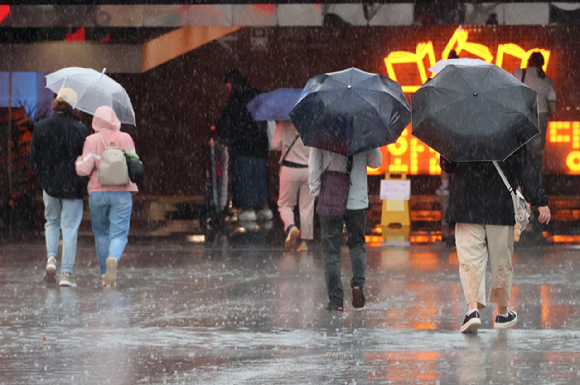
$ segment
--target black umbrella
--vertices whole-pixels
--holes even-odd
[[[536,92],[496,65],[489,64],[473,66],[448,65],[435,76],[431,81],[426,83],[411,97],[413,113],[412,120],[412,134],[449,160],[456,162],[479,161],[503,161],[533,137],[540,132],[537,111]]]
[[[305,145],[349,156],[368,150],[394,143],[411,120],[411,109],[399,84],[382,75],[374,74],[353,68],[342,71],[318,75],[308,81],[297,104],[291,112],[290,116],[298,131]]]

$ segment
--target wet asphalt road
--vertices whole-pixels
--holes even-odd
[[[458,332],[466,307],[459,282],[456,250],[437,245],[404,249],[369,248],[366,294],[367,306],[361,311],[353,311],[349,289],[346,293],[344,313],[328,312],[320,252],[296,253],[272,247],[213,248],[164,243],[141,246],[129,245],[120,264],[117,289],[102,289],[94,249],[88,245],[79,247],[74,276],[77,288],[61,288],[43,283],[44,251],[43,245],[0,245],[0,384],[406,384],[580,384],[580,249],[550,246],[533,249],[516,249],[512,304],[521,319],[514,329],[499,332],[492,329],[493,305],[482,312],[483,327],[477,336],[465,336]],[[350,263],[346,248],[343,252],[343,284],[348,287]]]

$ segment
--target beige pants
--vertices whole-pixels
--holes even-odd
[[[294,168],[281,166],[280,171],[280,185],[278,203],[278,209],[286,231],[290,225],[294,225],[294,210],[299,196],[300,227],[302,240],[313,240],[313,229],[314,207],[315,198],[310,192],[308,182],[309,173],[308,168]]]
[[[490,262],[492,277],[491,287],[489,297],[489,302],[493,302],[502,307],[508,307],[512,284],[513,270],[511,259],[513,252],[513,226],[503,226],[457,223],[455,229],[457,252],[460,265],[459,271],[464,293],[467,303],[477,302],[480,309],[486,307],[485,292],[486,267],[488,258]]]

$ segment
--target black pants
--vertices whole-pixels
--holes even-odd
[[[344,295],[343,287],[341,281],[341,252],[343,228],[344,222],[346,225],[348,238],[347,245],[349,247],[352,266],[353,277],[350,282],[352,287],[356,286],[363,287],[365,280],[367,253],[365,238],[365,230],[367,214],[367,209],[359,210],[347,210],[344,219],[332,220],[321,218],[321,225],[322,235],[321,240],[324,263],[326,283],[330,302],[343,307]]]

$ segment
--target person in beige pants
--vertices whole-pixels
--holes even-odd
[[[308,182],[309,173],[308,168],[308,160],[310,149],[304,145],[293,123],[289,121],[278,121],[272,140],[272,144],[275,149],[281,151],[280,170],[280,183],[278,205],[278,209],[286,230],[285,248],[293,249],[299,236],[301,236],[302,241],[297,251],[308,251],[308,242],[313,239],[313,232],[314,196],[310,194]],[[295,226],[294,215],[294,210],[299,195],[299,201],[300,223],[301,229]]]
[[[441,166],[444,171],[453,175],[450,183],[449,204],[446,214],[446,223],[455,223],[455,233],[460,277],[468,307],[468,311],[460,329],[462,333],[476,333],[481,326],[480,311],[487,306],[485,282],[487,261],[490,261],[492,280],[488,300],[497,304],[497,314],[494,321],[494,329],[505,329],[517,324],[517,312],[508,309],[513,277],[513,268],[511,260],[513,252],[515,220],[513,202],[510,193],[492,162],[468,162],[458,163],[450,162],[441,156]],[[537,173],[530,165],[531,156],[524,145],[499,165],[512,187],[522,186],[525,198],[534,206],[538,207],[538,222],[548,223],[550,219],[547,196],[542,188],[541,174]]]

